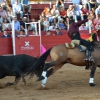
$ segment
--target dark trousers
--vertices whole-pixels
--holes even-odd
[[[89,51],[93,51],[93,48],[92,43],[86,40],[81,38],[79,32],[74,32],[73,34],[75,35],[72,36],[72,40],[76,40],[74,39],[79,40],[80,40],[80,44],[84,46],[86,46]]]

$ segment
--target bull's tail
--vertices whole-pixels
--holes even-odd
[[[40,66],[44,63],[45,63],[45,61],[50,53],[50,52],[52,48],[50,48],[50,49],[46,51],[43,55],[41,55],[38,59],[30,68],[27,74],[31,74],[30,78],[31,77],[34,75],[34,72],[37,68],[38,70]]]

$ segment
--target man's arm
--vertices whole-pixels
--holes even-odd
[[[79,21],[73,24],[76,26],[81,26],[81,24],[83,24],[89,20],[87,19]]]
[[[95,17],[92,15],[90,15],[86,18],[88,19],[82,20],[74,24],[76,26],[81,26],[81,24],[83,24],[89,20],[91,20]]]

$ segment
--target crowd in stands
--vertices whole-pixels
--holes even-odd
[[[56,2],[53,6],[52,8],[46,7],[44,9],[40,16],[41,24],[43,26],[42,29],[43,30],[48,32],[48,30],[51,31],[53,31],[57,29],[62,30],[68,30],[70,23],[70,22],[72,19],[76,21],[74,22],[79,22],[77,21],[86,19],[89,14],[92,14],[94,17],[93,21],[91,20],[87,22],[86,23],[81,25],[79,28],[79,30],[89,30],[89,28],[93,29],[94,25],[95,25],[96,30],[99,32],[98,30],[100,30],[100,26],[99,28],[100,24],[100,0],[72,0],[72,4],[67,7],[65,6],[64,1],[65,0],[56,0]],[[93,23],[94,21],[94,24]]]
[[[89,28],[90,26],[92,30],[94,25],[95,25],[96,31],[100,33],[100,0],[72,0],[72,4],[67,7],[66,7],[64,3],[65,3],[64,0],[56,0],[55,4],[53,4],[52,8],[46,6],[39,16],[40,19],[39,19],[41,23],[41,27],[42,31],[46,31],[48,33],[45,35],[50,35],[51,30],[52,31],[56,31],[58,36],[62,34],[60,30],[68,30],[70,23],[70,22],[72,19],[76,21],[75,22],[86,19],[89,14],[93,14],[91,15],[95,16],[93,22],[94,20],[94,24],[93,23],[90,19],[90,21],[83,24],[79,27],[79,30],[89,30]],[[30,18],[31,6],[29,0],[0,0],[0,31],[4,33],[3,37],[10,37],[9,34],[11,34],[12,28],[12,22],[14,19],[14,29],[17,34],[15,35],[17,36],[25,34],[26,28],[27,30],[28,31],[32,31],[33,35],[34,33],[35,35],[36,25],[32,23],[33,24],[27,24],[25,27],[25,23],[31,22],[35,22],[36,20],[33,18],[32,17],[30,21]]]
[[[25,21],[26,23],[30,22],[30,16],[31,6],[29,2],[29,0],[0,0],[0,31],[4,33],[2,37],[4,38],[5,37],[11,37],[12,25],[14,20],[14,28],[16,35],[17,36],[26,34],[25,33],[25,29],[29,30],[27,31],[32,31],[34,35],[35,33],[35,25],[31,24],[27,24],[25,28]],[[33,18],[32,21],[35,21]]]

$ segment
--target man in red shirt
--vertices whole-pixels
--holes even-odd
[[[90,15],[87,17],[87,19],[76,22],[73,21],[75,20],[71,20],[71,21],[68,32],[68,36],[69,36],[71,40],[80,40],[80,44],[86,46],[87,47],[86,54],[86,58],[83,60],[90,61],[94,62],[94,60],[91,56],[91,51],[93,51],[93,47],[91,42],[88,41],[83,39],[80,37],[79,28],[81,24],[83,24],[89,20],[91,20],[95,17]]]
[[[61,5],[60,7],[60,11],[59,11],[61,18],[63,18],[65,20],[67,16],[66,10],[64,10],[64,9]]]

